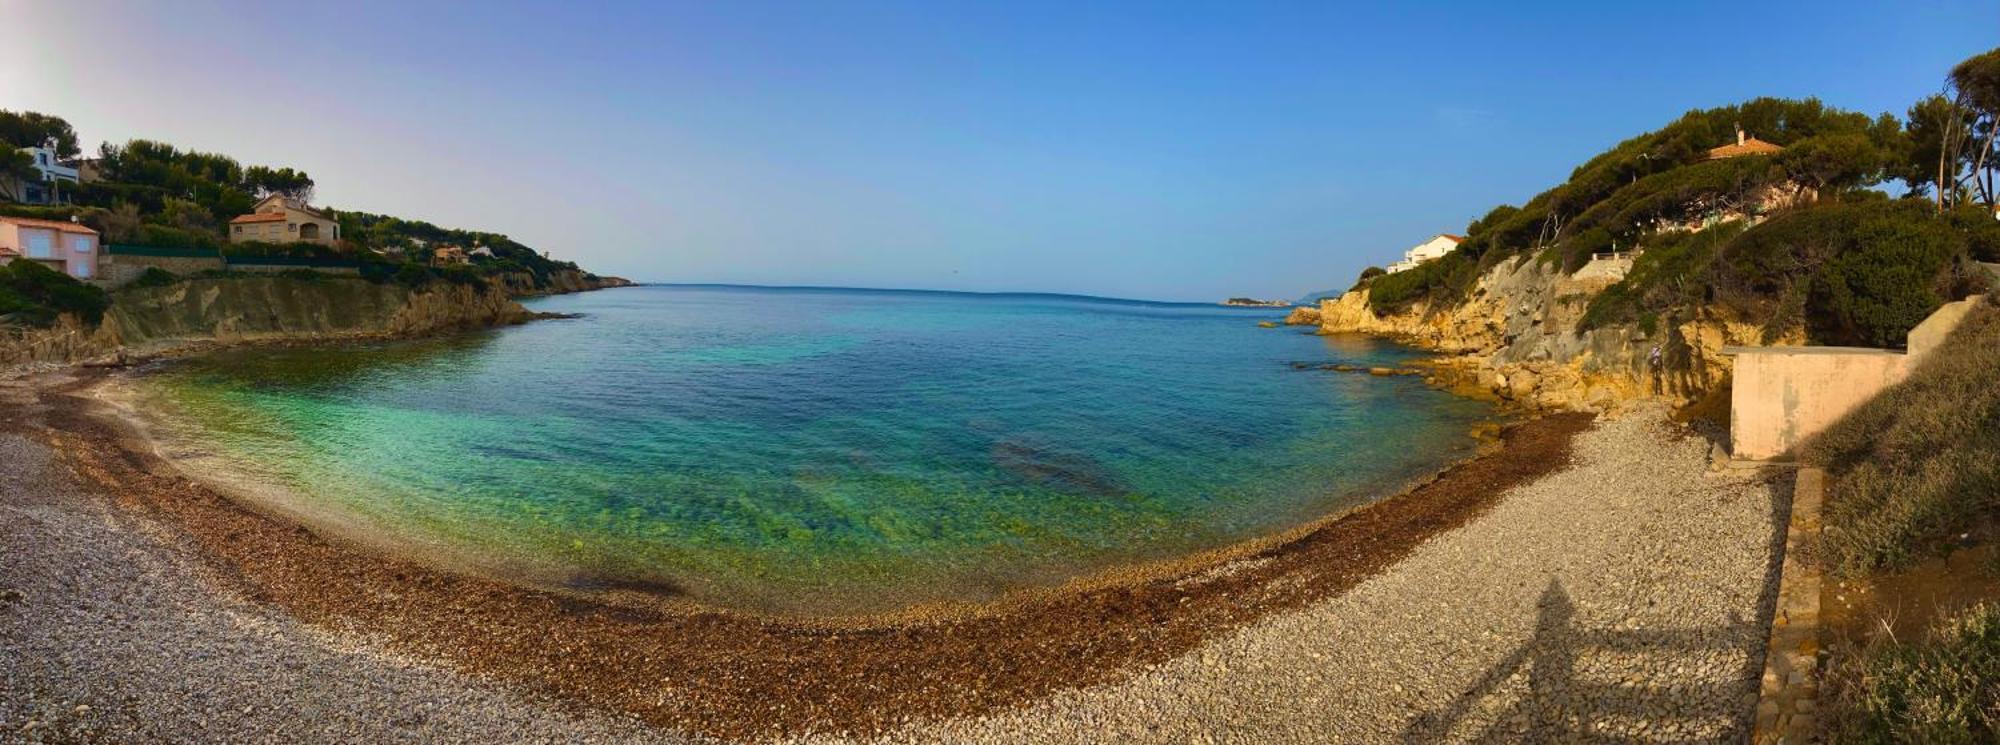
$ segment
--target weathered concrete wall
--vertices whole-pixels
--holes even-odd
[[[1908,371],[1906,355],[1888,350],[1836,347],[1731,348],[1736,358],[1731,407],[1732,453],[1737,458],[1759,460],[1782,458],[1807,436],[1819,432],[1884,389],[1904,379]]]
[[[1878,349],[1838,347],[1730,347],[1723,351],[1735,358],[1731,408],[1731,448],[1734,458],[1764,460],[1789,457],[1796,446],[1884,390],[1902,381],[1922,358],[1934,352],[1984,296],[1975,296],[1942,306],[1908,334],[1907,353]]]

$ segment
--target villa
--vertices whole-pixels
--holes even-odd
[[[1707,160],[1716,160],[1751,155],[1769,155],[1781,152],[1784,147],[1746,135],[1745,130],[1739,125],[1735,128],[1736,142],[1713,148],[1707,151]]]
[[[1389,265],[1386,269],[1386,273],[1396,273],[1414,268],[1420,264],[1440,258],[1453,251],[1465,240],[1463,236],[1448,234],[1438,234],[1430,239],[1406,251],[1402,260]]]
[[[66,198],[60,185],[65,182],[76,183],[80,180],[79,169],[61,162],[55,149],[48,147],[28,147],[20,150],[29,155],[32,167],[37,171],[38,177],[33,179],[5,176],[0,176],[0,195],[21,203],[37,205],[49,205],[62,203]]]
[[[433,266],[444,266],[465,265],[470,263],[470,258],[463,248],[456,246],[440,246],[433,250]]]
[[[258,202],[252,213],[239,216],[231,220],[229,238],[232,243],[258,242],[271,243],[288,243],[301,242],[332,246],[337,246],[340,239],[339,224],[325,214],[311,208],[301,200],[279,194],[273,194]]]
[[[90,279],[98,275],[98,231],[74,222],[0,216],[0,265],[19,260],[34,261],[78,279]]]

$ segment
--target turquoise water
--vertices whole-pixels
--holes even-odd
[[[240,349],[189,362],[145,379],[168,412],[166,437],[261,483],[277,484],[299,504],[384,540],[540,581],[586,587],[640,585],[714,605],[783,613],[880,611],[922,601],[987,599],[1017,587],[1055,583],[1117,563],[1171,557],[1269,533],[1372,499],[1471,451],[1470,424],[1490,414],[1486,406],[1432,390],[1415,380],[1297,369],[1292,362],[1399,365],[1416,352],[1378,341],[1255,327],[1283,312],[1050,296],[650,286],[541,299],[532,308],[584,316],[438,340],[317,349]]]

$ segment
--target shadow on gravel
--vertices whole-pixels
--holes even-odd
[[[1738,695],[1738,683],[1706,684],[1689,681],[1656,681],[1635,686],[1581,679],[1576,674],[1577,655],[1582,651],[1617,654],[1680,654],[1735,649],[1718,631],[1741,633],[1756,622],[1745,621],[1714,628],[1620,630],[1584,628],[1575,624],[1575,607],[1559,581],[1551,580],[1540,600],[1536,631],[1529,641],[1485,673],[1478,682],[1445,707],[1420,715],[1402,734],[1400,741],[1414,745],[1450,740],[1477,743],[1514,743],[1524,739],[1571,743],[1683,742],[1708,739],[1683,730],[1679,736],[1637,737],[1599,725],[1673,720],[1685,701]],[[1491,710],[1496,704],[1502,707],[1487,725],[1460,732],[1471,713]],[[1500,689],[1525,674],[1528,691],[1515,697]],[[1761,672],[1761,655],[1753,655]]]

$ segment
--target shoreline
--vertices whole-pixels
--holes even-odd
[[[105,372],[79,371],[70,380],[37,387],[45,413],[37,434],[61,451],[107,495],[172,524],[189,536],[234,592],[315,625],[363,632],[391,651],[444,661],[477,675],[505,680],[565,699],[630,712],[658,725],[715,736],[876,732],[902,721],[982,714],[1068,689],[1116,680],[1138,668],[1170,659],[1229,629],[1342,592],[1399,561],[1427,539],[1476,518],[1506,490],[1567,465],[1569,438],[1591,426],[1588,414],[1559,414],[1507,426],[1498,452],[1482,454],[1400,494],[1271,537],[1168,562],[1133,568],[990,605],[973,614],[926,608],[893,617],[829,624],[752,617],[705,609],[659,610],[618,591],[590,599],[467,576],[361,550],[243,506],[226,495],[181,477],[94,398]]]
[[[926,600],[882,611],[778,611],[696,600],[683,595],[674,581],[597,574],[585,568],[494,557],[440,546],[425,548],[371,535],[375,524],[309,506],[310,495],[288,487],[221,475],[198,460],[169,454],[181,444],[154,434],[162,422],[144,413],[145,403],[130,379],[153,371],[136,366],[97,377],[80,392],[99,407],[95,418],[124,432],[123,447],[153,460],[250,511],[280,522],[298,525],[322,538],[363,554],[428,566],[437,570],[541,592],[628,607],[682,614],[704,613],[829,630],[854,629],[972,619],[1023,611],[1066,596],[1156,581],[1180,581],[1197,574],[1230,571],[1238,562],[1255,562],[1348,517],[1432,483],[1473,460],[1497,455],[1504,447],[1502,431],[1549,413],[1496,402],[1492,418],[1474,423],[1466,435],[1473,440],[1472,452],[1405,480],[1369,500],[1336,507],[1298,523],[1186,553],[1103,563],[1057,582],[1018,585],[978,600]],[[147,362],[166,365],[217,349],[198,348]],[[283,347],[317,345],[275,339],[267,345]],[[1432,386],[1448,393],[1484,400],[1441,384]],[[344,340],[322,344],[364,343],[369,340]]]

